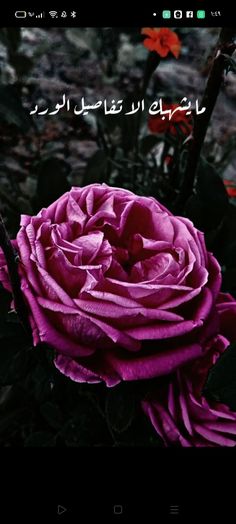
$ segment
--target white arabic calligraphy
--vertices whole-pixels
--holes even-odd
[[[38,105],[36,104],[34,109],[30,111],[30,115],[38,115],[42,116],[44,115],[53,116],[59,113],[60,110],[65,108],[67,112],[72,111],[76,116],[81,115],[83,116],[88,114],[90,110],[95,110],[103,107],[104,115],[115,115],[120,114],[123,110],[123,100],[112,100],[110,105],[106,99],[100,100],[93,104],[86,104],[84,96],[81,98],[80,105],[74,104],[73,108],[70,100],[64,93],[62,96],[62,103],[56,103],[55,108],[49,112],[49,107],[40,111]],[[188,101],[187,97],[183,97],[180,104],[171,108],[164,104],[162,97],[158,100],[153,101],[147,110],[150,115],[160,115],[163,121],[167,117],[170,121],[176,112],[185,112],[186,115],[190,115],[194,110],[196,115],[200,115],[205,112],[206,107],[202,107],[198,100],[195,101],[195,109],[191,110],[192,102]],[[139,111],[144,111],[146,101],[143,99],[136,102],[132,102],[131,106],[131,110],[124,113],[127,116],[136,114]]]

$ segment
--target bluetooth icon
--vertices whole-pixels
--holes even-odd
[[[76,17],[76,11],[72,11],[71,13],[71,17],[74,18]]]

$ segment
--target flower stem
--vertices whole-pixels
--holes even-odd
[[[147,60],[145,66],[144,75],[141,87],[139,96],[140,100],[145,99],[147,89],[151,78],[154,72],[160,63],[160,57],[155,51],[151,51],[147,56]],[[134,158],[135,164],[133,168],[133,187],[135,190],[135,184],[137,172],[137,167],[139,152],[139,136],[140,132],[141,120],[142,115],[140,111],[137,114],[135,137]]]
[[[195,118],[193,133],[193,137],[189,151],[189,155],[184,180],[178,196],[174,204],[174,209],[175,213],[182,212],[183,207],[189,197],[191,196],[193,188],[201,151],[211,117],[220,89],[223,79],[228,57],[232,55],[235,49],[235,45],[233,41],[236,34],[236,28],[223,28],[220,32],[219,38],[215,54],[203,97],[200,108],[206,107],[205,111],[199,118]]]
[[[31,329],[28,317],[28,313],[26,304],[22,293],[21,288],[20,278],[18,272],[16,258],[17,255],[12,245],[1,215],[0,216],[0,246],[2,249],[5,257],[8,270],[9,279],[11,284],[12,292],[14,300],[15,309],[19,319],[27,334],[31,334]]]

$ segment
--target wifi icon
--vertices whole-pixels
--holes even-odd
[[[57,18],[58,16],[57,15],[57,11],[50,11],[49,13],[52,18]]]

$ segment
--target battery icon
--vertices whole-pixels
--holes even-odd
[[[26,11],[16,11],[15,13],[15,17],[18,18],[26,18],[27,14]]]

